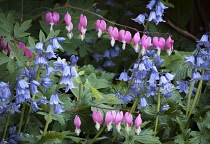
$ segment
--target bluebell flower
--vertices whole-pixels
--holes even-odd
[[[43,87],[45,92],[46,90],[46,88],[51,88],[51,85],[50,84],[54,81],[47,76],[43,76],[42,79],[41,84]]]
[[[126,104],[132,100],[133,99],[135,98],[131,96],[130,93],[125,95],[121,97],[120,96],[120,100],[125,104]]]
[[[186,61],[185,62],[188,66],[192,66],[192,69],[195,65],[195,56],[193,55],[189,56],[185,56]]]
[[[78,87],[75,87],[73,82],[74,81],[70,80],[66,83],[66,86],[65,93],[71,89],[76,89]]]
[[[113,7],[116,5],[114,3],[113,0],[107,0],[105,4],[110,6]]]
[[[9,87],[10,86],[6,83],[2,82],[0,82],[0,100],[3,99],[1,100],[5,101],[9,100],[11,93]]]
[[[53,38],[52,43],[53,50],[54,49],[58,49],[63,47],[59,44],[59,43],[57,38]]]
[[[49,76],[56,71],[55,69],[50,66],[46,66],[46,70],[45,68],[46,72],[46,76]]]
[[[19,109],[20,107],[20,105],[16,105],[15,103],[10,103],[8,106],[6,111],[9,112],[11,113],[9,114],[13,114],[12,115],[16,112],[20,113]]]
[[[38,93],[37,86],[41,86],[40,85],[37,81],[33,80],[30,82],[30,88],[31,94],[35,94]]]
[[[196,65],[197,67],[201,67],[205,62],[201,56],[197,56],[196,59]]]
[[[66,110],[61,109],[65,107],[63,106],[62,106],[59,104],[54,104],[53,114],[58,114],[59,115],[63,112]]]
[[[155,9],[156,15],[157,16],[162,16],[163,15],[163,11],[161,7],[162,6],[157,5]]]
[[[136,22],[140,23],[138,24],[143,24],[144,27],[145,19],[145,14],[139,14],[135,19],[131,19],[134,20]]]
[[[67,40],[63,37],[57,37],[57,40],[60,41],[65,41]]]
[[[167,98],[171,97],[174,93],[172,91],[170,92],[166,93],[163,95]]]
[[[121,76],[117,79],[116,80],[124,81],[128,81],[130,78],[127,73],[128,72],[123,72],[119,75]]]
[[[151,84],[147,87],[146,96],[148,97],[152,95],[153,96],[157,94],[158,88],[155,84]]]
[[[151,0],[149,4],[145,6],[147,7],[146,8],[150,9],[151,11],[156,3],[156,0]]]
[[[108,57],[106,58],[111,59],[111,53],[109,49],[106,49],[106,50],[103,55],[103,57]]]
[[[207,69],[204,73],[204,76],[201,78],[204,80],[210,80],[210,71],[208,70]]]
[[[151,11],[149,16],[148,21],[156,21],[156,13],[153,11]]]
[[[76,68],[73,66],[71,66],[70,69],[70,77],[73,78],[78,77],[78,74]]]
[[[92,55],[93,57],[97,62],[101,59],[102,59],[103,56],[97,53],[95,53]]]
[[[119,46],[115,45],[113,48],[112,47],[110,51],[111,57],[112,58],[117,57],[119,55],[120,51],[120,50]]]
[[[154,60],[155,66],[161,66],[163,64],[164,60],[165,59],[160,59],[160,56],[158,54],[154,54]]]
[[[31,104],[32,109],[32,113],[35,112],[40,109],[35,101],[32,101]]]
[[[170,109],[170,106],[167,104],[163,105],[160,109],[162,113],[163,112],[166,111]]]
[[[154,66],[153,65],[152,71],[150,75],[150,77],[148,81],[150,84],[153,84],[157,81],[155,80],[159,80],[159,72],[158,72],[156,67]]]
[[[45,56],[41,56],[41,55],[37,57],[36,58],[36,62],[33,64],[43,66],[45,65],[48,65],[50,63],[46,60]]]
[[[57,58],[54,52],[53,46],[50,44],[47,46],[47,49],[45,53],[46,53],[46,58],[50,59],[53,58]]]
[[[20,79],[18,82],[18,87],[24,89],[29,87],[29,83],[24,80],[25,79]]]
[[[175,88],[180,90],[178,91],[181,92],[185,92],[187,95],[189,88],[189,82],[187,81],[183,81],[181,82],[177,81],[178,86]]]
[[[48,103],[49,103],[49,102],[46,97],[41,96],[43,97],[37,102],[37,105],[43,105],[44,103],[44,105]]]
[[[139,71],[146,70],[147,69],[144,63],[139,63],[138,68]]]
[[[134,77],[140,80],[145,78],[147,75],[148,77],[148,75],[150,72],[150,70],[146,69],[144,70],[137,70],[139,71],[135,72]]]
[[[96,5],[93,6],[94,12],[94,13],[98,13],[96,12],[100,11],[102,10],[98,9]]]
[[[50,99],[50,103],[49,101],[50,105],[55,104],[60,104],[58,103],[62,104],[64,103],[60,101],[58,95],[56,94],[52,94],[51,98]]]
[[[85,39],[85,42],[88,44],[94,44],[95,42],[93,40],[89,39]]]
[[[147,100],[143,97],[141,98],[140,99],[140,107],[139,108],[148,106]]]
[[[107,59],[103,65],[105,67],[112,67],[117,65],[112,61],[109,59],[108,60]]]
[[[67,59],[62,59],[59,57],[56,59],[58,60],[52,63],[54,64],[56,69],[60,69],[61,70],[62,69],[67,65],[66,60]]]
[[[157,5],[161,7],[163,10],[167,9],[169,8],[162,3],[163,2],[158,2]]]
[[[8,130],[10,135],[11,135],[15,134],[16,130],[16,126],[12,126],[11,128],[10,126]]]
[[[149,58],[148,56],[144,56],[143,58],[143,62],[147,70],[148,69],[149,69],[153,67],[153,63],[152,62]]]
[[[76,65],[77,62],[79,58],[77,57],[79,56],[71,55],[70,60],[70,64],[68,65],[72,66]]]
[[[168,81],[172,81],[174,79],[175,75],[168,73],[166,73],[165,76]]]
[[[38,52],[38,56],[39,55],[44,53],[43,46],[43,42],[38,42],[35,47],[36,48],[31,49]]]
[[[161,93],[165,95],[170,92],[173,92],[174,85],[172,83],[168,82],[163,84],[162,83],[161,89]],[[170,95],[169,93],[168,95]]]
[[[201,76],[199,72],[193,70],[192,72],[192,76],[191,81],[196,80],[200,80],[201,78]]]

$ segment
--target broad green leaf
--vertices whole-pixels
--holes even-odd
[[[14,59],[10,59],[7,65],[8,71],[9,69],[10,74],[13,74],[16,68],[16,63]]]
[[[10,33],[14,32],[13,31],[13,28],[14,20],[12,12],[11,14],[10,12],[7,16],[7,21],[6,25]]]
[[[8,62],[10,59],[9,57],[2,53],[0,53],[0,65],[1,65]]]
[[[30,49],[31,49],[35,47],[35,43],[34,39],[30,36],[28,38],[28,42],[30,46],[27,47]]]
[[[103,97],[100,92],[96,89],[93,87],[91,86],[89,87],[94,97],[100,100],[104,98]]]
[[[57,120],[63,127],[65,125],[65,121],[62,115],[54,114],[53,113],[52,117],[53,120]]]
[[[32,20],[26,20],[28,21],[24,21],[21,25],[19,29],[19,33],[22,33],[29,29],[31,26],[31,24]]]

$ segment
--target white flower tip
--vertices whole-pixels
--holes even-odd
[[[114,38],[112,38],[110,43],[111,43],[112,48],[113,47],[115,43],[115,42]]]
[[[97,130],[98,132],[100,128],[100,125],[97,121],[95,127]]]
[[[140,126],[138,129],[135,129],[136,134],[139,135],[141,131],[141,130]]]
[[[81,130],[82,129],[75,129],[75,134],[76,132],[77,136],[80,134]]]
[[[121,127],[121,125],[119,124],[115,126],[117,127],[116,128],[119,133],[120,133]]]
[[[124,42],[123,41],[122,49],[125,50],[126,43]]]
[[[71,39],[73,37],[73,33],[67,33],[68,38]]]
[[[85,37],[85,35],[81,35],[80,33],[80,39],[83,41]]]
[[[107,124],[107,130],[110,131],[112,127],[112,123],[108,123],[110,124]]]
[[[102,32],[99,28],[98,33],[98,38],[100,38],[102,34]]]
[[[134,49],[136,53],[139,53],[140,52],[140,48],[138,44],[135,46],[134,45]]]

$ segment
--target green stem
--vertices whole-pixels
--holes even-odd
[[[118,136],[120,134],[117,132],[111,140],[112,142],[113,143]]]
[[[138,98],[140,97],[136,98],[130,111],[131,115],[135,110],[136,108],[138,103],[139,103],[140,98]]]
[[[155,128],[154,130],[156,133],[158,124],[159,118],[159,114],[158,114],[160,110],[160,99],[161,101],[160,94],[160,88],[159,86],[158,97],[158,101],[156,110],[157,114],[155,122]]]
[[[191,116],[192,112],[193,111],[195,106],[198,101],[198,99],[201,89],[203,81],[204,80],[199,80],[199,82],[195,97],[194,98],[192,105],[189,112],[187,116],[189,118]],[[201,76],[205,75],[204,74],[204,68],[201,73]]]
[[[98,138],[101,133],[103,132],[105,125],[105,123],[102,128],[101,128],[99,132],[98,130],[98,132],[95,136],[90,142],[89,144],[91,144],[95,142],[96,138]]]
[[[2,138],[2,140],[5,139],[6,134],[9,123],[10,119],[10,115],[11,115],[9,111],[7,117],[7,118],[4,130]]]
[[[187,100],[186,115],[186,117],[189,111],[190,101],[191,100],[192,92],[194,87],[195,81],[191,81],[190,84],[189,92],[187,96],[188,99]]]
[[[18,129],[18,133],[22,132],[21,131],[22,126],[23,122],[24,115],[25,111],[26,103],[23,103],[23,107],[22,108],[20,120]]]
[[[30,120],[30,114],[32,111],[32,107],[30,106],[27,117],[26,116],[26,120],[23,131],[24,132]],[[40,80],[39,79],[41,68],[39,65],[36,77],[36,81]],[[34,100],[36,95],[34,93],[32,96],[32,102]]]
[[[77,101],[76,110],[78,110],[80,102],[82,89],[83,88],[82,84],[79,84],[78,97]]]
[[[44,128],[43,136],[45,136],[49,125],[51,121],[52,111],[53,113],[54,104],[50,106],[50,110],[48,114],[47,120]]]

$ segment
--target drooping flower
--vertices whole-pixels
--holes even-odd
[[[166,51],[168,54],[170,56],[173,50],[173,46],[174,40],[171,39],[171,36],[169,36],[165,43],[166,47]]]
[[[136,22],[140,23],[138,24],[143,24],[144,27],[145,18],[145,14],[139,14],[135,19],[131,19],[134,20]]]
[[[114,122],[116,116],[116,112],[114,111],[108,111],[105,116],[105,122],[107,125],[107,130],[110,131],[112,127],[112,123]]]
[[[123,72],[119,75],[121,76],[116,80],[124,81],[128,81],[130,78],[127,73],[128,72]]]
[[[160,55],[162,49],[163,50],[164,50],[165,44],[165,39],[161,37],[160,38],[156,37],[153,38],[153,43],[154,49],[157,49],[158,50],[157,54]]]
[[[66,24],[66,30],[68,31],[67,35],[70,40],[73,36],[72,29],[73,31],[73,22],[72,24],[70,13],[69,15],[68,10],[64,17],[64,20]]]
[[[132,42],[132,36],[130,32],[129,31],[121,30],[119,32],[119,41],[123,43],[122,48],[124,50],[127,42],[128,45],[129,44]]]
[[[140,40],[140,35],[138,31],[137,34],[136,32],[133,38],[134,45],[134,49],[137,54],[138,52],[139,54],[140,50],[139,44],[141,39]]]
[[[103,32],[104,34],[106,31],[106,22],[103,20],[97,20],[94,25],[95,25],[95,27],[98,31],[98,37],[100,38]]]
[[[160,112],[163,112],[169,110],[170,108],[168,104],[166,104],[162,106],[160,110],[162,111]]]
[[[103,119],[102,115],[100,111],[94,110],[92,116],[93,121],[96,123],[95,127],[98,131],[100,128],[100,124],[102,124],[103,120]]]
[[[32,113],[35,112],[40,109],[37,104],[37,102],[33,101],[31,102],[32,112]]]
[[[141,98],[140,99],[140,107],[144,107],[148,106],[148,104],[145,98],[143,97]]]
[[[76,115],[74,119],[74,124],[76,128],[75,131],[76,134],[79,135],[81,131],[80,126],[81,126],[81,122],[80,118]]]
[[[149,4],[145,6],[147,7],[146,8],[150,9],[151,11],[156,3],[156,0],[151,0]]]
[[[57,104],[63,104],[63,102],[61,102],[57,94],[52,94],[51,98],[50,99],[50,103],[49,101],[50,105]]]
[[[114,123],[116,124],[116,128],[119,133],[121,129],[121,124],[124,118],[123,113],[122,111],[121,111],[117,113],[116,116]]]
[[[141,115],[139,113],[134,122],[134,123],[136,127],[135,131],[137,134],[138,136],[140,134],[141,130],[140,126],[142,123]]]
[[[78,29],[80,33],[80,37],[83,42],[85,35],[87,28],[86,30],[87,24],[87,20],[86,15],[85,17],[82,13],[80,16],[80,22],[78,26]]]
[[[151,44],[151,37],[149,37],[145,35],[143,35],[141,40],[142,44],[142,48],[141,53],[143,56],[149,48]]]
[[[119,35],[118,30],[116,27],[109,26],[108,31],[109,37],[111,38],[111,42],[110,42],[112,47],[113,47],[115,43],[116,42],[114,41],[119,39]]]
[[[51,31],[53,31],[53,25],[58,25],[60,17],[58,13],[57,12],[53,12],[52,14],[52,12],[48,12],[45,17],[45,21],[46,23],[51,25],[50,30]]]
[[[126,131],[129,132],[132,126],[133,118],[133,116],[128,112],[126,112],[124,118],[124,119],[126,126]]]

